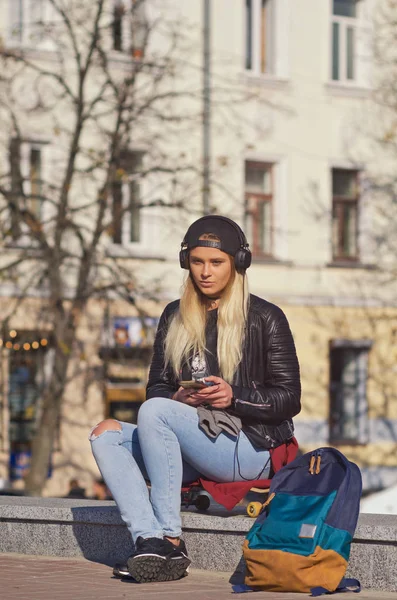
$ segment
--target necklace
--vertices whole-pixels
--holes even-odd
[[[218,299],[210,301],[209,310],[212,310],[218,308],[219,303],[219,299]]]

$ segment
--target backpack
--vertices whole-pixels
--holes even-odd
[[[362,486],[362,480],[359,468],[336,449],[324,447],[305,454],[282,468],[272,479],[268,498],[244,542],[243,553],[246,564],[245,589],[234,589],[240,591],[258,590],[311,593],[317,595],[339,591],[347,591],[347,586],[353,591],[360,591],[359,581],[344,579],[350,553],[350,547],[357,524]]]

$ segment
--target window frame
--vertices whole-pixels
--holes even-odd
[[[356,4],[357,12],[355,17],[340,16],[333,13],[333,0],[330,0],[330,12],[331,16],[330,31],[330,81],[334,84],[348,86],[356,86],[359,82],[357,53],[358,41],[358,34],[360,27],[360,0],[356,0]],[[352,54],[352,69],[353,73],[351,78],[347,77],[348,65],[347,40],[347,32],[350,27],[354,35]],[[338,25],[339,34],[338,47],[338,63],[337,67],[339,76],[335,79],[334,74],[334,25]]]
[[[111,204],[112,220],[112,234],[111,236],[113,244],[122,245],[123,239],[123,222],[124,218],[123,201],[123,184],[121,180],[116,180],[111,183],[111,196],[112,200]]]
[[[334,339],[329,342],[329,414],[328,422],[329,428],[329,443],[336,445],[357,445],[367,443],[369,438],[369,408],[367,388],[367,384],[369,373],[369,355],[373,342],[367,339],[358,340],[340,339]],[[344,435],[342,419],[346,412],[344,405],[344,396],[341,401],[340,393],[343,397],[343,380],[337,381],[333,379],[333,356],[344,351],[356,351],[355,362],[356,377],[355,398],[355,413],[352,419],[357,425],[357,432],[355,436]]]
[[[10,165],[10,188],[12,192],[21,204],[26,209],[32,214],[37,221],[41,222],[44,218],[44,213],[42,193],[45,180],[43,173],[45,173],[46,158],[44,154],[45,149],[49,142],[45,140],[29,139],[12,137],[9,143]],[[26,223],[21,223],[10,215],[10,224],[13,230],[15,226],[15,235],[12,236],[14,241],[18,241],[18,243],[23,243],[24,239],[24,235],[28,232]],[[32,174],[32,155],[34,151],[39,151],[39,179],[33,179]],[[33,196],[34,187],[37,183],[39,190],[37,195]]]
[[[24,18],[29,0],[9,0],[8,5],[8,17],[9,21],[8,34],[7,38],[9,43],[14,44],[18,46],[24,44],[26,35],[26,25]],[[18,24],[14,18],[13,17],[18,17]]]
[[[277,34],[276,19],[276,2],[273,0],[245,0],[244,9],[244,67],[246,72],[259,76],[276,76],[276,38]],[[263,35],[264,25],[264,16],[268,10],[270,14],[268,18],[271,23],[266,29],[265,35]],[[268,64],[263,64],[268,54],[270,56]],[[249,13],[247,6],[250,2],[251,9]],[[267,2],[269,6],[263,6],[263,2]],[[248,13],[251,16],[248,22]],[[268,34],[270,29],[270,37]]]
[[[128,188],[129,195],[128,199],[129,205],[128,211],[129,223],[129,234],[128,243],[133,244],[141,243],[142,239],[142,207],[140,202],[141,194],[141,186],[139,181],[133,180],[129,182],[129,190]]]
[[[28,47],[32,45],[37,46],[37,42],[43,42],[42,38],[43,24],[48,22],[52,13],[51,8],[44,0],[40,0],[40,4],[36,4],[38,0],[9,0],[8,5],[8,19],[7,44],[11,46],[20,47]],[[14,31],[15,22],[13,17],[18,13],[18,30]],[[32,43],[34,37],[36,40]]]
[[[42,188],[43,184],[43,145],[36,142],[29,142],[29,177],[27,185],[29,192],[27,200],[27,204],[29,205],[29,209],[38,221],[42,220],[43,216]],[[38,173],[39,177],[34,177],[34,166],[32,158],[34,152],[38,152],[39,160]]]
[[[360,171],[357,169],[353,169],[333,167],[331,171],[332,201],[332,262],[348,262],[355,263],[360,261],[359,242],[359,220],[360,198]],[[343,253],[343,241],[344,223],[345,219],[343,210],[345,206],[352,206],[353,204],[355,208],[355,238],[354,242],[355,248],[355,255],[347,255]],[[334,194],[334,182],[333,177],[335,171],[340,171],[352,173],[355,177],[355,182],[356,196],[343,196]],[[337,245],[335,245],[334,236],[335,219],[337,222]],[[336,210],[339,214],[335,216]]]
[[[123,25],[125,13],[125,6],[123,1],[119,0],[114,0],[113,4],[112,17],[112,50],[116,52],[121,52],[125,51],[123,48],[123,42],[124,38],[123,31]]]
[[[146,8],[144,4],[145,0],[113,0],[112,18],[113,18],[111,31],[112,33],[111,45],[113,53],[117,55],[130,55],[135,61],[143,58],[146,34],[145,30],[146,26]],[[135,34],[129,19],[137,19]]]
[[[275,185],[275,167],[274,163],[263,161],[246,160],[244,165],[245,169],[244,191],[246,220],[250,219],[252,224],[251,231],[251,236],[252,242],[251,247],[253,259],[273,259],[274,255],[274,207]],[[270,185],[271,193],[252,192],[247,190],[247,183],[246,172],[249,167],[255,169],[270,170]],[[270,240],[269,244],[270,248],[270,252],[262,251],[260,241],[260,208],[266,204],[270,204],[270,217],[269,232]],[[253,198],[256,204],[254,211],[251,209],[250,204]]]
[[[112,227],[111,238],[113,246],[122,247],[130,245],[138,245],[142,244],[142,207],[141,198],[142,192],[138,169],[140,168],[144,157],[144,151],[127,149],[121,152],[120,163],[120,169],[116,169],[116,176],[110,186],[111,204],[111,217]],[[138,236],[134,235],[134,227],[132,221],[132,216],[133,212],[137,213],[139,218],[138,229]],[[115,203],[115,198],[113,190],[118,189],[117,205]],[[133,168],[128,170],[126,163],[128,162]],[[132,202],[138,196],[138,202]]]

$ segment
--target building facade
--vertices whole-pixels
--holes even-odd
[[[209,15],[199,0],[188,2],[109,2],[108,13],[111,23],[108,51],[115,69],[128,71],[131,61],[143,61],[163,48],[163,34],[154,37],[148,50],[143,48],[139,25],[127,27],[130,6],[147,20],[158,18],[178,25],[182,43],[171,76],[174,93],[172,110],[187,116],[161,137],[157,159],[180,161],[177,179],[158,168],[144,178],[133,177],[153,164],[152,142],[164,125],[148,120],[120,159],[121,176],[111,186],[112,229],[106,240],[108,255],[133,275],[143,293],[139,311],[129,295],[90,300],[79,328],[79,348],[67,389],[45,494],[63,494],[69,477],[79,475],[87,486],[97,473],[87,441],[90,426],[107,416],[134,421],[143,396],[152,340],[158,317],[165,304],[178,296],[183,275],[178,264],[179,247],[186,227],[203,212],[203,181],[209,181],[208,209],[237,220],[247,233],[254,260],[249,272],[250,291],[280,305],[289,319],[296,343],[302,374],[302,412],[295,420],[297,437],[303,452],[322,445],[334,445],[361,466],[366,490],[386,487],[397,480],[396,343],[397,320],[396,297],[379,253],[378,191],[374,185],[380,153],[368,128],[378,111],[373,101],[376,67],[374,52],[376,2],[372,0],[222,0],[210,3]],[[4,321],[2,343],[2,439],[0,476],[18,481],[29,459],[29,442],[46,373],[51,370],[52,337],[41,308],[44,294],[30,288],[23,306]],[[42,127],[47,115],[27,113],[19,158],[25,186],[35,202],[38,185],[54,168],[62,134]],[[3,48],[23,48],[45,64],[55,49],[45,46],[33,29],[49,19],[47,2],[3,2]],[[0,282],[1,304],[5,315],[19,287],[9,279]],[[12,135],[3,140],[3,164],[12,152]],[[33,4],[41,7],[41,16],[34,16]],[[92,130],[92,144],[98,143],[97,132]]]

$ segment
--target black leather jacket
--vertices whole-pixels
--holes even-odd
[[[228,409],[241,418],[243,431],[255,446],[265,448],[276,447],[291,438],[294,432],[292,417],[300,412],[300,401],[301,391],[299,366],[294,343],[287,319],[280,308],[254,295],[250,295],[247,326],[242,359],[236,370],[232,386],[235,400],[233,409]],[[147,387],[147,398],[158,397],[172,397],[178,388],[178,383],[171,368],[164,369],[164,358],[163,345],[170,318],[179,306],[179,301],[174,301],[166,307],[160,319],[154,345],[154,350]],[[192,378],[190,370],[187,365],[183,367],[180,379],[187,380]]]

